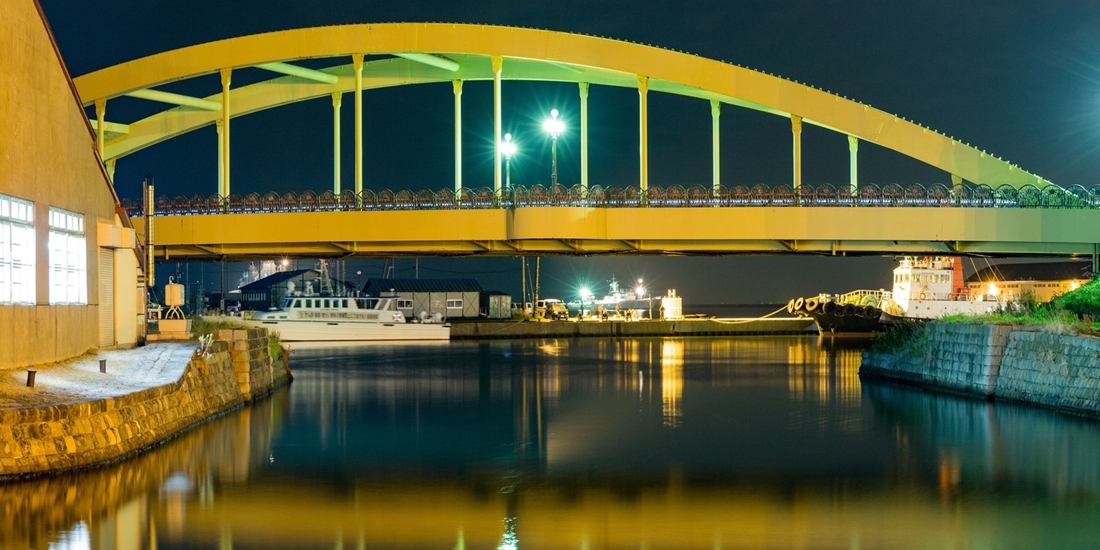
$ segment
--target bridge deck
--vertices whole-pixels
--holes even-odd
[[[725,254],[748,253],[878,254],[964,253],[1002,255],[1093,255],[1100,237],[1100,211],[1087,209],[902,208],[773,207],[597,208],[591,207],[534,207],[499,209],[257,213],[153,217],[158,258],[194,257],[238,259],[281,256],[348,257],[455,255],[509,256],[543,254]]]

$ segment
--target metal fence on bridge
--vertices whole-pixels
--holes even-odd
[[[1077,185],[1066,188],[1051,185],[1044,188],[1029,185],[1019,188],[1007,185],[996,188],[984,185],[952,187],[944,184],[874,185],[861,186],[853,195],[847,186],[839,187],[828,184],[796,190],[789,186],[759,186],[740,186],[713,188],[701,185],[688,186],[650,187],[644,197],[638,187],[592,186],[586,191],[579,185],[512,187],[497,194],[492,188],[427,190],[365,190],[360,194],[346,190],[337,195],[330,191],[318,193],[311,191],[261,194],[157,197],[153,215],[203,215],[227,213],[253,213],[479,209],[541,207],[756,207],[771,206],[794,207],[927,207],[1100,209],[1100,185],[1086,188]],[[123,198],[122,205],[132,217],[143,215],[141,202]]]

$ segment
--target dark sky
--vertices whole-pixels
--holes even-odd
[[[878,1],[626,1],[622,0],[533,2],[413,0],[395,2],[271,0],[110,0],[98,1],[40,0],[72,75],[76,76],[149,54],[224,38],[291,28],[365,22],[432,21],[502,24],[593,34],[690,52],[804,82],[913,120],[1001,157],[1060,185],[1094,185],[1100,160],[1100,2],[1086,0]],[[690,304],[783,301],[792,296],[890,285],[891,258],[736,257],[712,258],[601,257],[544,259],[544,294],[570,299],[583,280],[598,289],[613,274],[621,280],[645,276],[659,292],[676,287]],[[453,185],[453,102],[449,83],[368,92],[364,97],[366,187],[440,189]],[[233,120],[233,190],[237,192],[331,188],[331,105],[327,97]],[[650,185],[710,183],[709,106],[703,101],[650,93]],[[723,185],[790,182],[790,126],[783,118],[726,107],[721,118]],[[136,197],[142,175],[155,174],[159,194],[215,193],[217,150],[212,126],[121,159],[115,176],[120,195]],[[514,164],[513,182],[525,185],[549,180],[549,146],[536,124],[554,106],[574,129],[578,114],[575,84],[504,82],[504,124],[524,147]],[[592,184],[624,185],[637,183],[637,93],[631,90],[594,87],[590,96],[590,179]],[[491,84],[467,83],[464,93],[464,182],[491,186]],[[803,135],[805,184],[847,182],[847,141],[841,135],[809,126]],[[948,175],[892,152],[863,143],[860,149],[861,183],[948,183]],[[421,276],[475,276],[487,287],[518,293],[518,259],[430,260],[421,260]],[[127,124],[160,108],[125,97],[108,103],[108,120]],[[578,135],[567,131],[559,151],[561,181],[579,182]],[[343,108],[343,182],[353,181],[352,108]],[[201,96],[221,91],[213,75],[169,88]],[[360,260],[347,269],[378,277],[382,262]],[[412,260],[398,260],[398,275],[411,275]],[[348,62],[330,59],[319,66]]]

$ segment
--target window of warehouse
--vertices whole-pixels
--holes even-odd
[[[49,224],[50,304],[87,304],[87,251],[83,215],[52,207],[49,212]]]
[[[33,224],[33,203],[28,201],[0,194],[0,304],[32,304],[36,303],[35,276],[35,236]]]
[[[447,299],[446,304],[447,309],[462,309],[462,299]]]

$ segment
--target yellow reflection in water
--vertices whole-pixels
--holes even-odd
[[[683,368],[684,342],[680,340],[665,340],[662,345],[661,354],[661,366],[662,402],[663,422],[665,426],[675,428],[680,426],[682,421],[681,403],[683,387]]]
[[[598,476],[557,476],[535,469],[518,473],[484,464],[482,469],[454,474],[345,472],[336,484],[321,485],[286,473],[266,473],[287,405],[286,391],[191,431],[153,451],[116,466],[70,475],[0,485],[0,550],[38,548],[121,550],[162,547],[201,548],[455,548],[481,548],[516,546],[539,548],[957,548],[995,547],[1035,538],[1036,533],[1059,536],[1050,530],[1051,501],[1035,497],[1045,490],[1065,495],[1056,511],[1069,543],[1095,533],[1097,479],[1094,458],[1100,448],[1100,435],[1088,424],[1019,408],[994,411],[991,405],[926,397],[886,388],[879,405],[900,410],[889,418],[903,439],[953,441],[967,452],[940,451],[937,472],[857,490],[838,490],[834,483],[789,485],[740,480],[710,483],[666,479],[656,474],[633,483],[610,483]],[[713,364],[741,355],[767,362],[798,355],[804,361],[785,367],[790,397],[845,404],[852,396],[859,352],[800,342],[788,348],[748,343],[670,340],[607,346],[607,351],[645,360],[599,373],[617,386],[647,391],[643,367],[659,355],[664,420],[681,421],[685,355],[691,361],[708,348]],[[1033,492],[987,498],[957,499],[965,472],[971,485],[990,480],[1024,480]],[[568,378],[566,369],[517,383],[517,390],[559,387]],[[981,418],[992,425],[975,438],[970,431]],[[516,414],[539,409],[537,393]],[[714,365],[715,378],[735,375]]]

